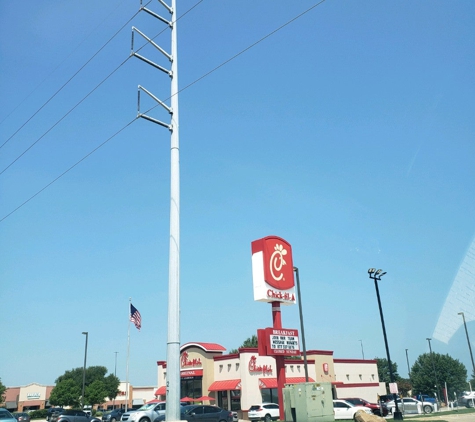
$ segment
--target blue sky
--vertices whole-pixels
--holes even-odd
[[[470,1],[400,2],[342,2],[327,0],[196,83],[198,79],[318,2],[204,0],[178,21],[179,79],[180,93],[181,223],[181,342],[216,342],[230,350],[272,322],[270,305],[252,301],[251,241],[269,235],[281,236],[293,245],[294,264],[299,267],[307,349],[333,350],[335,358],[361,358],[361,339],[366,358],[386,357],[374,285],[366,273],[371,266],[388,271],[379,285],[391,355],[402,376],[407,376],[405,348],[411,364],[428,349],[427,337],[431,337],[458,271],[475,237],[475,176],[474,3]],[[130,380],[134,385],[157,385],[156,361],[166,359],[169,213],[169,132],[140,118],[0,223],[0,265],[3,339],[0,378],[8,387],[36,382],[49,385],[66,370],[83,366],[85,330],[89,332],[88,365],[104,365],[113,373],[117,351],[117,375],[125,381],[129,296],[142,315],[142,331],[131,329]],[[168,77],[129,55],[132,24],[152,38],[165,28],[143,11],[126,24],[138,10],[138,1],[0,2],[1,63],[0,162],[2,171],[34,142],[34,146],[0,175],[0,219],[7,215],[135,118],[139,83],[164,100],[170,91]],[[460,360],[469,368],[470,360],[464,330],[460,326],[447,344],[433,339],[432,349]],[[125,24],[125,28],[33,118],[29,118]],[[283,326],[299,328],[297,305],[283,308]],[[59,120],[117,67],[110,77],[56,126]],[[199,1],[178,0],[179,16]],[[162,60],[149,46],[140,52],[153,60]],[[167,30],[155,40],[169,51]],[[468,332],[475,340],[475,324],[468,320]],[[163,13],[156,1],[148,7]],[[150,114],[166,119],[157,108]]]

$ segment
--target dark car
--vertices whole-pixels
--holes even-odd
[[[208,405],[186,405],[181,408],[181,421],[185,420],[189,422],[199,421],[204,422],[233,422],[233,412],[220,408],[216,406]],[[165,419],[165,415],[161,415],[156,418],[154,422],[163,422]]]
[[[58,412],[60,412],[64,410],[63,408],[59,407],[50,407],[47,411],[47,413],[46,420],[49,421],[53,413]]]
[[[68,409],[57,412],[59,411],[55,412],[51,415],[50,421],[53,422],[91,422],[91,417],[85,412],[81,410],[75,409]]]
[[[376,403],[372,403],[360,398],[343,398],[340,400],[344,400],[356,406],[363,406],[371,409],[373,414],[378,415],[376,416],[387,416],[389,412],[387,407],[385,403],[382,403],[380,409],[380,405]],[[382,413],[384,414],[381,415],[381,407],[382,409]]]
[[[17,412],[13,413],[13,415],[18,422],[30,422],[30,416],[28,413],[24,412]]]
[[[125,412],[125,410],[123,409],[113,409],[112,411],[103,413],[102,417],[102,421],[105,422],[115,422],[120,421],[121,417]]]

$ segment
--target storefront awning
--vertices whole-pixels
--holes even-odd
[[[262,389],[266,389],[271,388],[269,389],[277,388],[277,378],[259,378],[259,388]],[[288,377],[290,378],[286,378],[286,380],[285,384],[297,384],[306,382],[306,381],[305,377]],[[309,382],[316,382],[310,376],[309,378]]]
[[[217,391],[236,390],[240,390],[241,388],[241,380],[239,379],[234,379],[236,380],[217,381],[213,382],[208,389],[208,391]]]
[[[24,408],[25,407],[40,406],[45,403],[45,400],[30,400],[22,402]]]
[[[166,386],[162,386],[160,387],[155,391],[154,395],[157,396],[162,395],[166,395]]]

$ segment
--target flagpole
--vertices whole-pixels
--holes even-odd
[[[126,396],[125,411],[126,413],[128,409],[129,389],[129,364],[130,342],[130,325],[131,303],[131,298],[129,298],[128,317],[128,323],[127,344],[127,349],[126,370]]]

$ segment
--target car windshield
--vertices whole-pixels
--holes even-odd
[[[142,406],[138,409],[136,410],[140,411],[147,410],[151,409],[155,407],[156,403],[149,403],[151,404],[146,404]]]
[[[251,406],[249,410],[251,411],[255,411],[259,410],[261,406],[259,405],[255,405]]]
[[[10,419],[14,417],[10,414],[11,413],[5,410],[1,410],[3,411],[0,411],[0,419]]]

